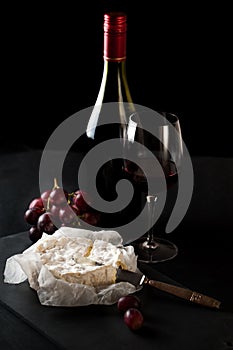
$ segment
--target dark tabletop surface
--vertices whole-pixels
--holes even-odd
[[[0,184],[0,259],[1,268],[0,291],[0,349],[60,349],[90,349],[94,347],[98,349],[134,349],[204,349],[217,350],[233,348],[233,251],[232,244],[233,226],[232,222],[233,178],[233,158],[194,157],[193,162],[195,177],[195,183],[192,201],[185,218],[175,231],[169,235],[169,239],[175,242],[179,249],[179,253],[173,260],[149,266],[141,265],[141,269],[152,278],[157,278],[172,283],[178,282],[187,287],[218,299],[222,302],[222,310],[214,310],[195,305],[146,286],[138,294],[143,302],[143,312],[146,325],[136,334],[128,330],[117,310],[116,306],[92,306],[77,308],[57,308],[40,306],[35,291],[30,289],[27,282],[17,285],[8,285],[4,283],[2,274],[6,258],[23,250],[31,244],[28,238],[28,228],[23,219],[24,211],[31,199],[39,195],[38,170],[41,154],[39,150],[22,150],[22,152],[1,153]],[[65,180],[68,191],[72,190],[76,180],[72,172]],[[72,168],[73,158],[67,164]]]

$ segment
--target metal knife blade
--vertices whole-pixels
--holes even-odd
[[[123,282],[128,282],[132,284],[137,287],[141,286],[145,284],[152,286],[160,290],[164,291],[168,293],[189,301],[195,303],[205,306],[219,309],[221,302],[217,300],[205,295],[191,290],[186,288],[180,287],[170,284],[154,280],[149,279],[147,276],[140,272],[134,272],[126,270],[119,268],[117,271],[116,282],[125,281]]]
[[[128,282],[132,284],[136,287],[142,286],[146,277],[143,273],[139,272],[134,272],[126,270],[124,270],[120,268],[118,268],[116,276],[116,282]]]

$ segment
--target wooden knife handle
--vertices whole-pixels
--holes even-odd
[[[173,285],[158,281],[147,279],[144,282],[144,283],[171,294],[198,304],[205,306],[219,309],[220,307],[221,302],[208,296],[199,293],[191,290]]]

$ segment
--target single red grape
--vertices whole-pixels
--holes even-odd
[[[53,217],[51,213],[47,212],[46,212],[39,217],[37,225],[38,229],[48,234],[51,234],[55,232],[56,231],[56,227],[53,223]]]
[[[43,201],[47,201],[50,195],[51,191],[52,190],[46,190],[48,191],[44,191],[41,195],[41,198]]]
[[[32,226],[29,231],[29,236],[30,240],[34,243],[39,239],[42,237],[42,233],[43,233],[40,229],[39,230],[37,226]]]
[[[41,198],[45,207],[47,208],[47,205],[48,201],[51,191],[52,190],[46,190],[48,191],[44,191],[41,195]]]
[[[68,192],[64,190],[61,188],[55,188],[55,189],[51,191],[49,198],[52,204],[58,206],[67,202],[68,198]]]
[[[142,314],[139,309],[133,308],[131,308],[127,310],[124,315],[124,321],[125,323],[128,327],[130,329],[133,331],[135,331],[141,328],[144,322],[144,319]]]
[[[62,223],[67,224],[69,224],[75,220],[76,216],[76,215],[72,209],[71,206],[68,205],[66,206],[61,209],[60,209],[59,213],[59,217]]]
[[[140,309],[141,307],[141,303],[140,299],[136,296],[132,295],[125,295],[127,296],[122,296],[118,301],[117,305],[118,309],[121,313],[125,313],[128,309],[133,308]]]
[[[79,209],[80,208],[78,208],[74,205],[70,205],[76,216],[80,216],[81,214],[81,213]]]
[[[61,206],[51,205],[51,209],[50,207],[49,211],[53,216],[54,217],[59,218],[59,213],[61,208],[62,208]]]
[[[79,209],[81,213],[84,213],[90,210],[90,206],[91,202],[90,197],[85,191],[77,190],[74,194],[73,201],[75,205]],[[84,197],[85,195],[85,199],[84,201]]]
[[[30,209],[35,207],[43,209],[44,208],[44,204],[41,198],[36,198],[32,200],[29,205],[29,209]]]
[[[29,209],[25,212],[24,217],[25,221],[31,225],[36,225],[39,217],[44,213],[44,209],[38,208],[39,207],[34,207]]]

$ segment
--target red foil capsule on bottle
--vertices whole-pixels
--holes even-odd
[[[103,53],[104,60],[113,61],[124,61],[126,58],[126,45],[127,17],[125,13],[119,12],[109,12],[104,15],[104,55]]]

